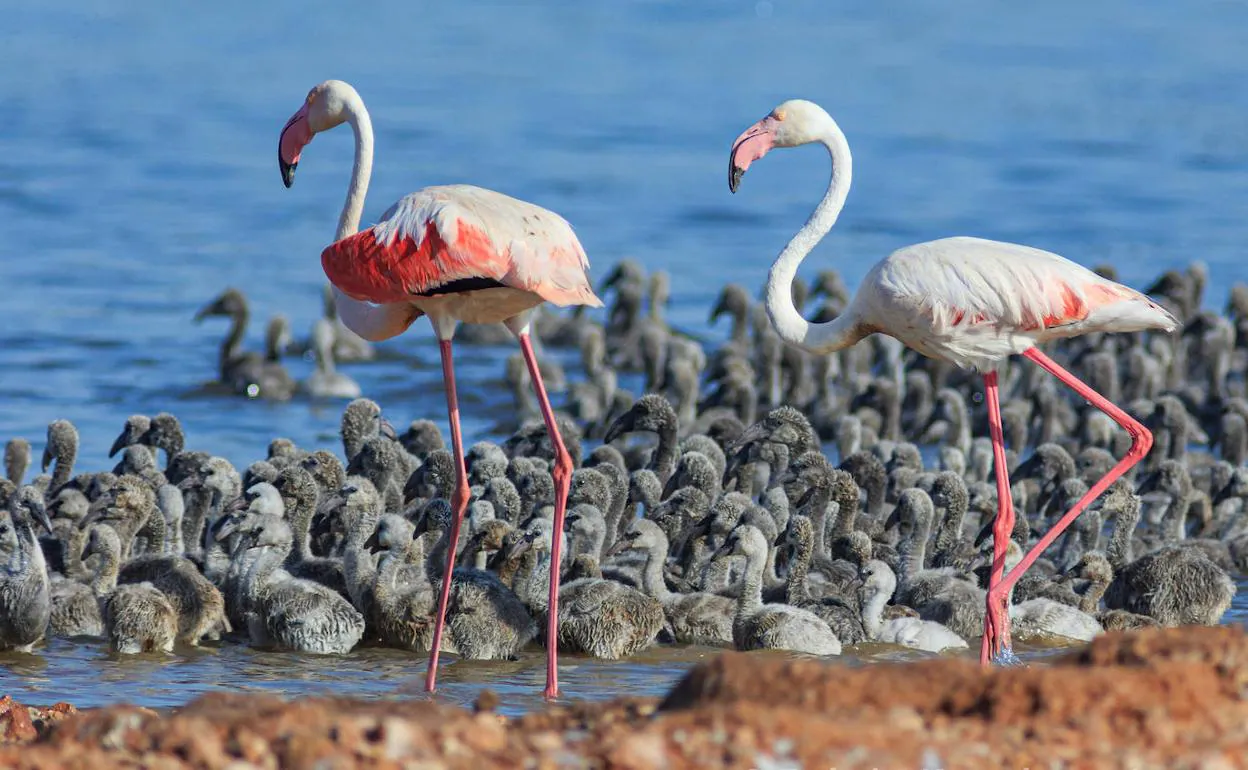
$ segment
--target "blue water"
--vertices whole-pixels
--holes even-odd
[[[378,152],[366,221],[408,191],[436,183],[471,182],[544,204],[574,223],[598,276],[625,255],[673,274],[672,320],[682,328],[716,339],[704,321],[714,293],[727,280],[758,287],[771,258],[813,206],[827,180],[827,159],[816,149],[774,153],[753,169],[736,197],[726,190],[726,155],[732,138],[782,100],[798,96],[819,101],[841,122],[855,152],[855,185],[842,220],[804,272],[835,264],[853,286],[871,263],[899,245],[956,233],[1033,243],[1090,265],[1110,261],[1132,285],[1199,258],[1213,277],[1208,302],[1221,306],[1230,283],[1243,279],[1243,220],[1248,204],[1248,61],[1242,42],[1248,5],[1226,2],[1189,3],[940,1],[840,2],[400,3],[70,3],[0,3],[0,289],[0,438],[24,435],[41,451],[46,423],[65,416],[81,428],[84,468],[97,469],[127,414],[175,410],[187,426],[190,447],[209,450],[242,465],[260,457],[272,436],[335,449],[340,404],[250,402],[209,394],[223,322],[192,325],[193,312],[228,284],[245,289],[253,304],[248,344],[259,348],[265,319],[282,312],[303,336],[320,311],[320,251],[333,233],[349,170],[352,138],[346,130],[321,136],[306,150],[294,189],[283,189],[274,160],[278,132],[312,85],[331,76],[353,82],[372,111]],[[346,368],[396,422],[445,415],[433,336],[421,321],[377,363]],[[152,672],[57,643],[43,661],[58,687],[88,701],[107,700]],[[501,383],[504,348],[463,352],[466,430],[478,438],[511,403]],[[170,691],[247,667],[198,668],[194,659],[170,672]],[[641,689],[665,687],[674,669],[662,667]],[[291,361],[296,376],[307,376],[309,362]]]

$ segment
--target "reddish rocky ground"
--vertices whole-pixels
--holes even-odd
[[[1237,628],[1188,628],[1105,635],[1088,647],[1037,667],[984,671],[966,660],[937,660],[856,668],[728,653],[694,670],[663,699],[622,699],[603,704],[572,704],[510,720],[495,715],[488,692],[471,711],[429,703],[312,699],[293,702],[257,695],[211,695],[168,715],[126,705],[80,712],[65,704],[38,710],[0,699],[0,743],[0,768],[171,768],[673,768],[882,768],[1029,767],[1230,768],[1248,765],[1248,634]]]

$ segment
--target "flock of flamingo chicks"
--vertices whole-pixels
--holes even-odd
[[[710,352],[665,322],[666,278],[625,260],[605,281],[612,298],[606,323],[552,314],[541,323],[546,347],[579,346],[584,377],[568,377],[547,357],[548,378],[564,392],[558,422],[574,462],[560,576],[559,649],[615,659],[657,643],[781,649],[831,656],[855,645],[881,643],[932,651],[959,650],[983,631],[989,549],[983,536],[997,510],[990,443],[973,436],[987,415],[965,371],[912,353],[887,336],[825,357],[784,346],[743,287],[725,286],[710,317],[731,319],[729,342]],[[375,402],[351,400],[341,419],[342,454],[274,439],[265,458],[243,469],[188,445],[174,415],[131,416],[110,451],[120,459],[111,470],[80,472],[78,433],[66,419],[49,425],[41,474],[29,480],[30,442],[15,438],[5,447],[7,512],[0,514],[0,647],[28,650],[51,636],[100,636],[118,653],[136,653],[224,638],[281,650],[343,654],[363,643],[429,652],[449,535],[455,462],[436,423],[420,418],[396,434]],[[1055,346],[1054,354],[1078,363],[1098,389],[1124,401],[1153,430],[1157,444],[1134,477],[1118,481],[1015,588],[1010,611],[1016,637],[1083,641],[1106,629],[1219,622],[1247,565],[1248,404],[1239,393],[1248,359],[1248,288],[1236,289],[1228,317],[1199,309],[1204,273],[1196,268],[1158,280],[1154,294],[1185,322],[1178,337],[1084,337]],[[554,500],[551,442],[513,365],[520,427],[501,444],[479,441],[465,452],[472,498],[450,591],[443,648],[467,659],[509,658],[544,639]],[[1007,554],[1013,560],[1108,468],[1129,438],[1110,421],[1019,366],[1003,372],[1005,430],[1010,446],[1034,449],[1009,456],[1017,518]],[[799,280],[794,301],[822,316],[838,314],[848,297],[836,273],[823,272],[809,291]],[[334,347],[369,357],[370,346],[332,323]],[[615,385],[620,372],[641,372],[646,394],[637,399]]]
[[[425,189],[399,200],[372,228],[358,229],[372,163],[372,128],[358,92],[339,80],[314,87],[279,135],[278,162],[287,187],[313,135],[347,122],[357,137],[352,177],[335,238],[321,256],[331,287],[311,344],[319,360],[312,393],[353,397],[358,391],[333,368],[334,354],[359,355],[428,315],[439,342],[450,419],[450,451],[435,423],[421,419],[398,436],[372,400],[354,399],[342,418],[343,458],[275,438],[266,457],[240,472],[222,458],[188,449],[174,415],[131,416],[113,448],[123,458],[111,472],[73,474],[79,439],[68,420],[49,425],[42,475],[25,485],[30,443],[10,441],[0,538],[0,647],[29,649],[47,635],[102,635],[117,652],[140,652],[234,634],[262,647],[334,654],[371,642],[430,653],[426,687],[434,690],[440,649],[467,659],[511,658],[535,640],[547,647],[547,696],[557,695],[557,650],[618,659],[657,641],[834,655],[857,643],[886,643],[935,652],[960,649],[981,632],[980,659],[1010,662],[1013,636],[1086,640],[1106,628],[1219,622],[1248,560],[1244,331],[1248,289],[1235,289],[1227,317],[1202,310],[1203,268],[1167,274],[1146,294],[1038,248],[954,237],[902,248],[875,264],[853,297],[829,271],[808,291],[796,268],[840,216],[853,174],[848,144],[836,121],[811,101],[786,101],[737,137],[729,157],[729,188],[735,193],[747,168],[773,148],[822,144],[832,160],[831,184],[817,209],[772,265],[759,307],[741,287],[726,286],[711,316],[732,315],[732,338],[712,354],[662,321],[667,281],[622,262],[606,284],[615,296],[604,326],[583,311],[603,304],[589,284],[585,252],[567,222],[551,211],[466,184]],[[451,343],[460,322],[479,325],[460,342],[509,334],[521,347],[507,371],[525,420],[505,443],[462,444]],[[220,359],[221,382],[245,394],[288,397],[294,386],[277,360],[283,329],[271,329],[269,356],[240,352],[246,301],[231,289],[200,313],[235,318]],[[545,383],[557,373],[535,344],[539,327],[547,346],[580,346],[587,381],[568,386],[564,412],[555,412]],[[618,387],[617,370],[643,370],[646,394],[636,400]],[[812,323],[802,310],[813,294],[828,298]],[[543,303],[579,307],[570,319],[545,311]],[[1062,367],[1049,352],[1086,373],[1087,384]],[[1221,454],[1188,452],[1202,442]],[[1015,367],[1015,353],[1038,366]],[[837,465],[822,452],[835,443]]]

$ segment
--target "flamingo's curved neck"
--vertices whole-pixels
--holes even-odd
[[[346,120],[352,127],[355,137],[354,164],[346,198],[339,220],[335,242],[358,232],[373,163],[373,134],[370,117],[361,99],[353,94],[345,104]],[[414,309],[406,303],[376,305],[347,296],[336,286],[332,286],[332,294],[338,317],[347,328],[366,340],[376,342],[395,336],[407,328],[415,317]]]
[[[838,126],[831,122],[817,141],[828,150],[832,164],[831,180],[825,195],[806,223],[794,236],[776,259],[769,273],[765,301],[767,312],[779,336],[786,341],[816,353],[829,353],[852,345],[865,336],[852,312],[852,306],[830,323],[812,324],[802,316],[792,300],[792,284],[798,268],[804,259],[835,223],[844,205],[852,180],[852,158],[847,141]]]
[[[374,142],[370,116],[361,100],[355,98],[347,101],[346,106],[347,121],[353,130],[355,137],[355,147],[353,168],[346,198],[339,220],[335,242],[358,232],[365,200],[371,176]]]

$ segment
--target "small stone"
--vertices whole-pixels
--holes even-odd
[[[27,708],[13,700],[10,696],[4,696],[0,701],[0,743],[24,743],[35,739],[38,734]]]
[[[507,741],[505,731],[501,725],[490,713],[486,712],[474,717],[471,729],[466,730],[463,736],[466,744],[477,752],[489,754],[502,750],[506,745]]]
[[[384,718],[379,725],[380,739],[384,747],[384,757],[395,760],[412,756],[414,752],[415,738],[413,729],[405,720],[397,718]]]
[[[1199,761],[1195,766],[1199,770],[1232,770],[1237,766],[1229,757],[1222,755],[1215,755],[1206,757]]]
[[[773,742],[772,751],[778,755],[787,755],[792,753],[795,747],[795,743],[792,739],[786,738],[780,738]]]
[[[670,765],[662,736],[650,733],[626,738],[610,753],[610,766],[615,767],[642,770],[656,770]]]
[[[560,736],[553,732],[545,731],[531,735],[528,742],[537,750],[543,752],[552,752],[562,747],[563,742]]]
[[[68,717],[79,713],[78,709],[69,703],[63,702],[59,702],[45,709],[40,709],[37,718],[39,724],[35,725],[41,729],[61,721]]]
[[[890,708],[887,714],[888,724],[898,731],[905,730],[918,732],[924,730],[925,726],[923,719],[915,709],[903,707]]]

